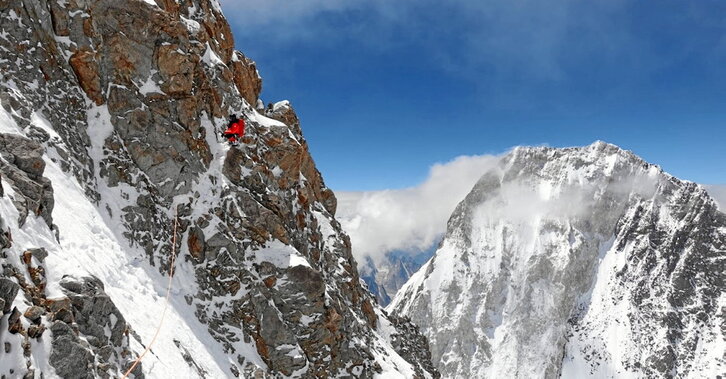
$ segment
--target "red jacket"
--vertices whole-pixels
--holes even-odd
[[[229,126],[227,130],[225,130],[223,134],[228,135],[233,135],[228,137],[232,141],[236,140],[235,135],[240,138],[244,135],[245,127],[245,123],[243,119],[240,119],[235,122]]]

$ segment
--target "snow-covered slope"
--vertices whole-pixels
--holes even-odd
[[[216,0],[97,1],[12,0],[0,2],[0,212],[0,347],[0,376],[35,378],[120,377],[153,338],[163,314],[165,319],[155,344],[131,377],[307,377],[334,376],[435,377],[425,340],[407,320],[386,316],[361,283],[349,241],[335,218],[336,200],[315,167],[292,106],[284,101],[265,108],[258,98],[262,84],[253,61],[234,49],[233,37]],[[248,132],[241,147],[229,147],[217,136],[230,112],[246,117]],[[177,252],[169,309],[165,309],[165,293],[173,251]]]
[[[450,218],[445,239],[433,258],[410,279],[387,308],[392,314],[409,316],[429,338],[433,358],[444,378],[657,377],[715,377],[726,374],[726,216],[701,186],[674,178],[636,156],[613,145],[598,142],[584,148],[517,148],[504,157],[496,168],[486,172]]]

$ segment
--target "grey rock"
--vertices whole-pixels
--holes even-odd
[[[104,291],[104,286],[98,278],[92,277],[85,277],[79,281],[69,278],[64,278],[59,285],[66,290],[66,294],[71,300],[74,317],[81,333],[89,337],[94,337],[99,341],[96,345],[103,346],[110,344],[117,347],[124,346],[124,335],[127,325],[123,316]],[[106,335],[106,327],[111,331],[110,337]]]
[[[24,224],[29,212],[41,216],[49,226],[52,226],[52,211],[54,206],[53,189],[50,181],[41,175],[45,168],[45,163],[42,158],[42,147],[36,142],[21,136],[0,133],[0,154],[4,159],[0,164],[0,170],[15,191],[21,194],[22,198],[14,198],[15,204],[20,213],[19,225]]]
[[[73,331],[70,326],[61,321],[55,321],[52,325],[50,329],[52,333],[51,352],[49,361],[58,375],[64,378],[94,378],[93,369],[93,353],[87,349],[83,347],[78,338]]]
[[[30,249],[28,250],[34,258],[36,258],[40,263],[41,261],[41,264],[48,255],[48,251],[44,248],[33,248],[35,249]]]
[[[431,352],[428,348],[429,344],[427,338],[420,332],[419,327],[406,317],[398,317],[389,315],[388,318],[396,328],[396,332],[392,337],[391,343],[394,350],[406,360],[411,362],[421,362],[421,365],[415,367],[416,375],[420,377],[424,377],[426,373],[431,373],[434,378],[439,378],[441,376],[432,362]]]
[[[0,153],[5,160],[14,165],[19,169],[28,174],[31,179],[39,179],[45,168],[45,163],[42,158],[43,152],[42,146],[38,143],[21,136],[10,134],[4,134],[0,136]]]
[[[12,236],[9,229],[7,227],[5,221],[1,216],[0,219],[0,253],[3,250],[12,246]]]
[[[53,338],[51,363],[58,371],[58,365],[69,375],[86,375],[84,377],[94,377],[108,371],[115,372],[123,372],[130,364],[130,357],[122,357],[118,352],[129,349],[126,333],[129,327],[123,316],[104,291],[104,284],[96,277],[87,277],[79,279],[64,276],[60,284],[68,298],[59,300],[51,304],[54,321],[51,327]],[[79,333],[88,342],[85,347],[68,322],[73,322]],[[136,377],[143,378],[141,363],[134,371]],[[69,361],[80,358],[82,362],[75,364]],[[98,366],[94,358],[98,356]]]

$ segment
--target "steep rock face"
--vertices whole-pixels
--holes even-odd
[[[701,186],[674,178],[626,151],[600,142],[587,147],[570,149],[518,148],[503,158],[498,168],[485,174],[450,218],[446,238],[433,258],[410,279],[388,308],[391,313],[410,317],[430,339],[433,357],[443,377],[704,377],[714,377],[726,373],[726,304],[724,258],[726,254],[726,218]]]
[[[307,377],[389,375],[435,377],[423,338],[406,322],[392,324],[361,284],[349,241],[335,219],[336,200],[314,165],[292,106],[286,102],[258,108],[261,81],[253,62],[235,50],[231,33],[216,0],[101,1],[10,1],[0,2],[0,67],[4,79],[0,86],[0,149],[3,196],[0,200],[4,275],[1,284],[23,295],[3,296],[3,318],[24,338],[23,348],[12,348],[2,375],[119,376],[150,341],[161,314],[167,315],[153,351],[133,373],[138,377],[302,376]],[[228,112],[246,116],[248,132],[241,147],[229,148],[218,138]],[[162,297],[173,250],[179,254],[168,312]],[[175,219],[179,217],[176,245],[172,246]],[[42,265],[31,251],[45,251]],[[395,324],[414,334],[398,332]]]

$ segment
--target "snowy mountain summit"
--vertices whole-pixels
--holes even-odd
[[[234,49],[234,40],[217,0],[12,0],[0,2],[0,314],[0,376],[4,378],[120,378],[148,345],[155,343],[129,378],[323,377],[436,377],[425,338],[405,318],[387,317],[361,283],[349,240],[335,219],[336,199],[316,168],[292,106],[284,101],[265,107],[260,100],[261,81],[253,61]],[[219,136],[230,113],[246,118],[247,132],[240,146],[230,146]],[[173,263],[170,297],[166,308],[168,272]]]
[[[443,377],[459,378],[706,377],[726,375],[726,218],[701,186],[675,178],[627,151],[601,141],[582,148],[517,148],[503,157],[497,168],[485,173],[451,216],[445,238],[432,259],[417,272],[399,292],[387,309],[393,314],[409,316],[429,339],[433,357]]]

